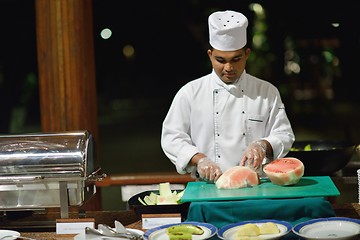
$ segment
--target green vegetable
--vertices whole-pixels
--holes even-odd
[[[200,235],[204,233],[204,231],[201,227],[191,224],[181,224],[177,225],[171,226],[167,228],[167,232],[168,234],[181,233],[188,233],[196,235]]]
[[[190,233],[176,232],[174,233],[167,233],[170,239],[171,240],[192,240],[192,234]]]
[[[310,144],[308,144],[304,147],[304,151],[312,151],[312,148]]]
[[[301,148],[297,148],[293,147],[289,150],[292,151],[294,151],[292,152],[297,151],[312,151],[312,149],[311,144],[307,144],[303,149]]]

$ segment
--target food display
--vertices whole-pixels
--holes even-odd
[[[286,157],[284,158],[280,158],[273,161],[266,165],[263,169],[264,173],[268,176],[272,183],[276,184],[277,185],[284,185],[284,186],[297,184],[304,174],[304,170],[305,168],[303,162],[296,158]]]
[[[265,222],[264,224],[258,225],[254,223],[248,223],[241,226],[239,228],[236,233],[236,234],[239,239],[242,237],[250,237],[263,235],[270,234],[275,234],[280,233],[280,230],[276,224],[272,222]]]
[[[243,225],[237,230],[237,235],[238,237],[249,236],[258,236],[260,235],[260,231],[259,227],[256,224],[250,223]]]
[[[274,240],[283,239],[282,237],[288,234],[291,230],[292,226],[289,222],[272,219],[264,219],[262,220],[252,220],[240,222],[235,223],[224,226],[218,230],[217,236],[221,239],[228,240],[244,240],[249,239],[253,240],[255,239],[259,240],[263,239]]]
[[[181,214],[181,220],[185,222],[190,204],[190,202],[182,202],[181,200],[185,192],[185,189],[170,189],[170,183],[166,182],[158,184],[158,189],[144,191],[132,196],[128,201],[128,207],[133,210],[140,218],[144,214],[168,214],[170,213]]]
[[[267,222],[259,226],[260,230],[260,234],[262,235],[269,234],[276,234],[280,232],[280,230],[277,225],[273,222]]]
[[[162,225],[148,230],[144,234],[144,240],[201,240],[210,239],[217,234],[218,229],[213,225],[208,223],[202,222],[192,221],[183,222],[179,223]]]
[[[184,192],[184,190],[179,192],[175,191],[171,191],[170,185],[169,181],[164,183],[160,183],[159,186],[159,192],[158,194],[154,192],[150,192],[150,194],[142,198],[138,196],[138,201],[143,205],[161,205],[176,204],[180,204],[180,201],[182,196]]]
[[[192,239],[192,235],[202,235],[204,232],[204,230],[200,227],[196,225],[183,223],[185,224],[182,224],[171,226],[167,228],[166,229],[167,235],[169,236],[170,240],[183,240]]]
[[[167,233],[168,236],[170,240],[192,240],[192,235],[191,233],[181,232],[176,232],[172,233]]]
[[[276,234],[280,232],[280,230],[276,224],[272,222],[267,222],[258,226],[257,224],[253,223],[248,223],[241,226],[239,228],[237,231],[237,236],[248,236],[246,237],[254,236],[258,236],[268,234]]]
[[[234,166],[223,173],[215,183],[217,188],[220,189],[233,189],[249,187],[259,185],[260,183],[260,179],[258,173],[252,169],[248,167],[242,166]]]

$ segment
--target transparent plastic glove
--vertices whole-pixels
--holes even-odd
[[[249,145],[243,154],[240,164],[242,166],[247,166],[251,167],[256,170],[260,170],[264,159],[266,156],[266,145],[264,142],[260,141],[255,141],[250,144]]]
[[[222,171],[221,170],[217,164],[206,157],[204,157],[199,160],[197,164],[197,171],[199,174],[200,178],[201,178],[207,181],[214,182],[222,175]]]

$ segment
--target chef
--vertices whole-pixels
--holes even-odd
[[[278,89],[269,82],[248,74],[245,69],[251,51],[247,44],[247,31],[248,21],[244,14],[230,10],[213,12],[208,18],[210,46],[207,53],[212,65],[212,73],[186,83],[176,94],[162,125],[161,144],[163,151],[175,166],[179,174],[191,173],[201,179],[216,181],[224,171],[236,165],[249,166],[262,174],[262,165],[276,158],[283,157],[287,154],[295,140],[294,134]]]

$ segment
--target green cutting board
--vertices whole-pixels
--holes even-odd
[[[289,186],[282,186],[276,185],[267,180],[262,180],[261,184],[253,187],[234,189],[217,189],[214,183],[198,182],[188,182],[183,195],[181,201],[184,202],[209,201],[232,200],[250,199],[281,198],[313,197],[332,196],[339,196],[340,193],[330,177],[328,176],[313,176],[311,177],[302,177],[297,184]]]

